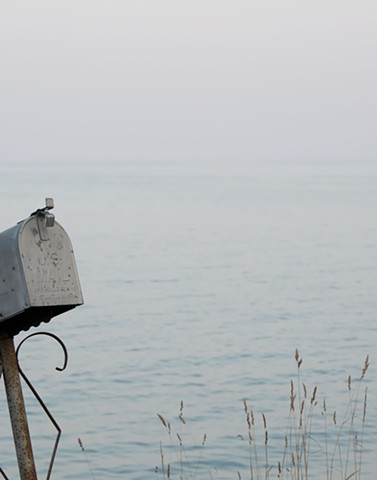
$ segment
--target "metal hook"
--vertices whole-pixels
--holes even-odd
[[[52,470],[57,450],[61,434],[61,429],[36,390],[28,379],[18,363],[19,372],[22,377],[43,409],[50,420],[58,432],[55,442],[51,458],[47,475],[46,480],[49,480],[51,475]],[[62,367],[55,367],[55,370],[62,371],[66,368],[68,360],[68,352],[66,347],[62,340],[54,334],[47,332],[36,332],[29,335],[21,341],[16,350],[16,357],[18,362],[18,355],[20,348],[25,341],[34,336],[39,335],[44,335],[49,336],[56,340],[61,346],[63,350],[64,354],[64,361]],[[4,475],[2,471],[0,469],[0,473]]]
[[[63,371],[66,367],[68,362],[68,352],[66,347],[63,341],[56,335],[49,332],[34,332],[23,339],[18,346],[16,350],[16,356],[18,360],[18,353],[23,343],[30,338],[37,335],[44,335],[49,336],[55,339],[61,346],[63,350],[64,354],[64,362],[62,367],[55,367],[55,369],[59,371]],[[19,369],[21,371],[20,366]]]

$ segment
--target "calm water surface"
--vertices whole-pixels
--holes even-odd
[[[86,304],[39,328],[59,335],[70,350],[68,369],[61,374],[53,369],[63,361],[61,350],[51,339],[38,337],[29,340],[22,349],[19,360],[64,431],[54,469],[53,479],[133,479],[161,478],[154,468],[160,465],[160,439],[165,449],[165,463],[173,461],[175,454],[157,412],[172,423],[174,444],[179,445],[174,432],[180,432],[192,470],[185,466],[187,478],[220,479],[248,478],[248,445],[238,435],[247,436],[243,398],[255,412],[260,445],[264,440],[262,412],[266,415],[270,439],[270,463],[281,460],[289,410],[290,380],[296,376],[294,353],[297,347],[303,359],[301,376],[310,390],[318,386],[316,417],[322,426],[322,400],[326,397],[330,421],[334,409],[340,419],[348,404],[347,376],[359,377],[367,353],[372,361],[364,383],[368,388],[368,409],[363,441],[365,478],[374,478],[373,453],[377,440],[375,403],[377,380],[375,357],[377,334],[377,220],[377,169],[288,168],[276,170],[247,168],[109,167],[75,165],[70,167],[1,167],[3,208],[0,223],[2,231],[43,205],[45,195],[54,197],[56,219],[66,228],[73,242]],[[34,449],[41,478],[45,478],[54,439],[54,429],[25,389]],[[11,479],[18,476],[2,387],[0,464]],[[313,448],[313,465],[325,465],[323,430],[318,427]],[[184,403],[185,426],[178,419],[181,399]],[[201,455],[199,448],[205,432],[208,439]],[[78,446],[77,437],[82,439],[87,455]],[[27,334],[19,334],[16,344]]]

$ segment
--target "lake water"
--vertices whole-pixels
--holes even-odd
[[[326,478],[319,471],[325,464],[325,446],[322,398],[327,398],[329,441],[334,409],[340,424],[349,401],[347,377],[358,378],[368,353],[371,364],[360,393],[359,406],[364,402],[364,387],[368,387],[367,417],[363,437],[363,478],[374,478],[373,454],[377,439],[375,398],[377,383],[375,356],[377,336],[377,169],[373,167],[295,167],[211,166],[201,167],[112,165],[30,166],[2,165],[0,230],[5,230],[42,205],[46,196],[55,197],[55,219],[65,227],[73,243],[86,305],[53,319],[38,329],[59,335],[69,350],[69,365],[63,373],[53,370],[63,362],[61,349],[50,338],[34,337],[24,344],[19,357],[23,368],[63,429],[52,479],[117,479],[140,480],[162,478],[159,441],[163,442],[165,465],[181,455],[176,432],[184,439],[184,478],[223,479],[248,478],[249,451],[247,437],[243,398],[254,411],[262,466],[264,435],[261,413],[265,413],[269,433],[270,463],[276,465],[282,455],[290,405],[290,380],[296,378],[295,348],[303,358],[301,375],[310,392],[318,386],[312,447],[313,478]],[[45,478],[55,432],[24,386],[34,450],[40,478]],[[0,464],[11,479],[18,476],[3,389],[1,387],[0,442]],[[157,413],[172,423],[174,449]],[[172,478],[179,478],[179,461],[173,465]],[[181,399],[186,425],[178,420]],[[205,432],[208,438],[202,452],[200,446]],[[79,448],[78,437],[83,441],[85,453]],[[16,343],[26,336],[24,332],[16,338]],[[341,478],[334,469],[333,478]]]

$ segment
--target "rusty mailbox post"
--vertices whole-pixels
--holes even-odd
[[[37,477],[19,374],[19,368],[13,339],[21,330],[27,330],[32,326],[38,326],[43,322],[49,322],[53,317],[82,304],[83,299],[71,242],[65,230],[56,222],[51,210],[54,206],[52,198],[47,198],[45,207],[37,210],[24,220],[0,234],[0,356],[17,458],[21,480],[36,480]],[[2,470],[3,477],[7,478]]]

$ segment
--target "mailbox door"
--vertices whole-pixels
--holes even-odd
[[[29,218],[24,224],[20,233],[19,242],[20,253],[31,307],[74,305],[81,305],[83,301],[72,246],[68,236],[63,228],[55,221],[53,226],[43,226],[36,215]]]

